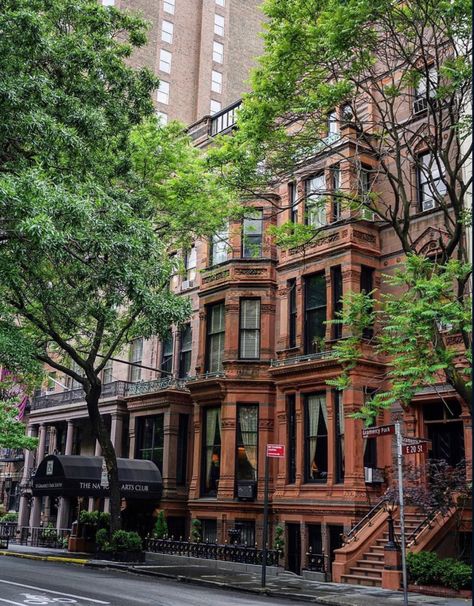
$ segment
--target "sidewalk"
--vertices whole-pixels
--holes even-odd
[[[30,547],[12,544],[7,551],[1,551],[0,555],[12,556],[80,564],[96,568],[107,568],[162,578],[175,579],[182,582],[195,583],[211,587],[224,588],[282,598],[331,606],[398,606],[403,604],[402,593],[398,592],[354,585],[327,583],[306,580],[292,573],[284,572],[268,577],[266,589],[260,587],[260,574],[251,572],[241,573],[219,569],[214,566],[192,563],[184,556],[182,566],[150,563],[133,566],[100,560],[95,560],[88,554],[75,554],[56,549]],[[427,596],[409,593],[409,606],[466,606],[472,600]]]

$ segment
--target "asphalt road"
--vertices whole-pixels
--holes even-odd
[[[177,582],[171,580],[140,576],[109,570],[95,569],[69,564],[31,560],[0,556],[0,605],[23,606],[57,606],[70,604],[77,606],[132,606],[136,605],[159,606],[259,606],[294,606],[294,602],[243,594]]]

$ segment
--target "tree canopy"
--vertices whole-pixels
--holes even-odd
[[[0,5],[0,70],[2,74],[0,89],[0,239],[0,365],[42,362],[76,380],[84,389],[89,415],[106,460],[111,490],[112,531],[120,525],[119,491],[115,453],[98,407],[101,390],[100,374],[111,356],[134,338],[165,334],[171,324],[182,324],[191,312],[188,300],[169,291],[169,278],[178,268],[170,256],[170,249],[189,245],[194,238],[212,234],[230,213],[232,198],[177,123],[162,128],[155,118],[151,95],[159,82],[147,69],[132,69],[127,61],[135,48],[145,43],[147,25],[140,18],[90,0],[1,0]],[[16,343],[22,344],[20,357]]]
[[[421,385],[445,378],[469,406],[471,397],[468,375],[462,370],[472,341],[469,322],[471,261],[468,257],[466,229],[470,224],[472,131],[469,110],[471,99],[471,3],[467,0],[410,0],[401,3],[388,0],[266,0],[263,6],[268,19],[265,40],[265,52],[252,76],[252,91],[244,97],[235,138],[223,140],[213,158],[222,165],[229,180],[247,195],[262,196],[270,189],[296,178],[300,171],[324,156],[345,165],[346,174],[351,174],[330,191],[323,185],[311,206],[323,208],[336,199],[342,211],[333,221],[373,220],[373,224],[391,228],[398,239],[400,250],[412,259],[397,277],[384,276],[384,288],[396,286],[402,295],[381,300],[375,317],[372,296],[346,297],[343,319],[354,338],[337,346],[334,353],[346,366],[338,385],[347,384],[350,369],[361,352],[360,317],[377,321],[374,340],[391,361],[389,376],[383,377],[380,396],[374,400],[372,412],[397,400],[407,404]],[[332,225],[314,225],[308,213],[306,192],[288,203],[274,204],[275,212],[283,218],[291,206],[298,208],[299,222],[281,220],[272,232],[278,244],[285,248],[303,246],[321,237]],[[428,208],[436,210],[437,234],[435,262],[429,266],[412,258],[419,253],[415,224],[417,215]],[[462,341],[453,346],[448,343],[443,325],[461,333]],[[416,195],[422,181],[427,203],[422,209]]]

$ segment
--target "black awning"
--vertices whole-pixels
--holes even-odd
[[[33,481],[33,496],[109,496],[109,490],[101,484],[103,457],[66,455],[49,455],[43,459],[36,471]],[[117,458],[121,496],[129,498],[158,500],[161,496],[162,490],[162,481],[161,474],[156,464],[147,460]]]

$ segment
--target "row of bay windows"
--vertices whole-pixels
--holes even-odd
[[[302,461],[298,459],[298,433],[296,412],[297,406],[296,393],[286,396],[287,432],[286,436],[287,452],[286,484],[296,484],[298,474],[302,478],[302,482],[308,484],[314,483],[327,484],[331,466],[333,484],[344,483],[346,449],[344,411],[341,393],[335,389],[327,392],[308,393],[301,396],[303,427],[302,435],[304,440]],[[258,439],[258,405],[237,405],[237,425],[235,439],[235,482],[257,482],[259,444]],[[220,476],[222,447],[221,434],[221,409],[219,405],[202,409],[201,488],[201,496],[217,496]],[[368,439],[363,442],[363,466],[369,468],[377,468],[376,441]],[[327,414],[331,407],[331,414]]]
[[[303,293],[303,304],[300,314],[298,310],[296,277],[287,281],[288,297],[288,340],[287,344],[289,349],[297,347],[298,333],[302,329],[302,343],[305,355],[322,351],[327,334],[326,327],[328,316],[326,272],[319,272],[302,277]],[[166,377],[173,374],[181,378],[190,376],[193,341],[192,327],[189,323],[184,325],[175,333],[170,329],[162,341],[160,367]],[[239,360],[260,360],[261,338],[261,299],[254,297],[241,297],[239,309]],[[225,303],[221,301],[207,306],[205,364],[205,373],[219,373],[223,371],[223,366],[225,343]],[[337,319],[339,313],[342,309],[342,300],[343,290],[341,265],[331,267],[329,273],[332,301],[332,310],[331,319]],[[143,338],[138,338],[130,342],[129,361],[134,364],[130,366],[128,380],[132,382],[140,381],[142,377],[143,349]],[[372,292],[374,287],[374,269],[367,266],[360,266],[360,290],[368,294]],[[104,384],[114,381],[113,365],[110,360],[103,370],[102,380]],[[330,339],[339,339],[342,335],[342,325],[332,323]],[[67,377],[68,388],[79,388],[79,384]],[[363,336],[369,339],[372,335],[368,328]],[[177,342],[177,363],[175,366],[175,338]]]
[[[297,182],[288,183],[288,196],[290,211],[290,220],[295,223],[303,219],[305,224],[318,229],[330,223],[339,221],[342,217],[344,192],[341,188],[341,166],[337,164],[308,178],[303,181],[304,195],[304,209],[299,211],[302,207],[298,194]],[[430,210],[436,207],[437,201],[446,194],[446,185],[442,178],[444,171],[443,163],[429,151],[418,155],[416,162],[417,200],[418,208],[422,211]],[[360,211],[360,218],[367,220],[374,220],[375,214],[367,206],[372,188],[376,169],[363,165],[358,172],[358,194],[363,205]]]

